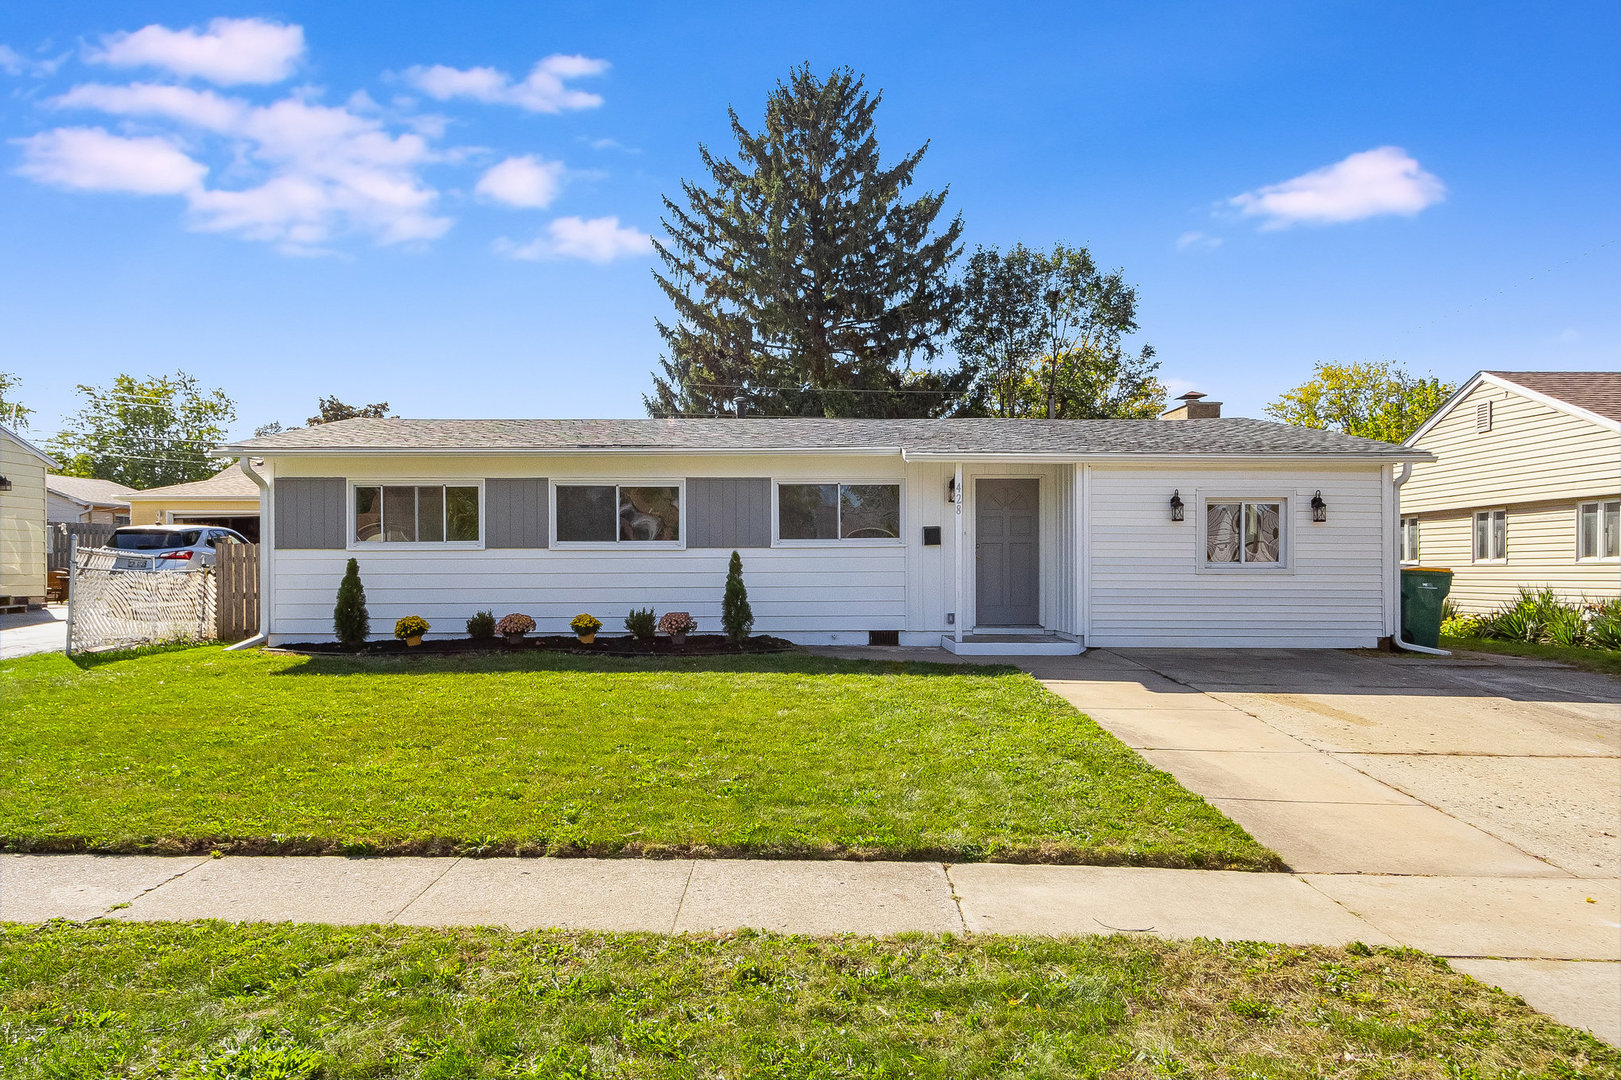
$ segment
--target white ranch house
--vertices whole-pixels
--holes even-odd
[[[457,636],[477,609],[531,614],[542,633],[566,633],[572,616],[590,611],[615,632],[630,608],[690,611],[703,632],[716,632],[730,551],[740,550],[758,632],[809,644],[943,645],[960,653],[1075,652],[1086,646],[1363,647],[1397,632],[1398,506],[1395,482],[1403,463],[1432,459],[1423,451],[1266,421],[1217,417],[1150,421],[727,419],[619,420],[349,420],[221,447],[263,485],[263,628],[271,643],[331,639],[334,598],[347,558],[358,558],[375,631],[385,635],[398,617],[419,613],[433,624],[432,636]],[[1220,406],[1202,402],[1167,415],[1207,417]]]

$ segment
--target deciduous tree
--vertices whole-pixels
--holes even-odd
[[[968,386],[959,414],[1073,419],[1152,418],[1164,409],[1165,389],[1154,376],[1158,368],[1151,345],[1129,352],[1123,339],[1137,330],[1135,288],[1125,282],[1122,271],[1101,272],[1088,248],[1058,244],[1043,252],[1016,245],[1004,254],[982,247],[970,259],[961,285],[962,305],[953,342]]]
[[[1400,443],[1420,427],[1457,388],[1433,376],[1417,377],[1390,361],[1345,364],[1318,362],[1311,379],[1288,391],[1264,408],[1268,415],[1285,423],[1334,430],[1391,443]]]
[[[766,415],[888,417],[939,414],[962,388],[929,366],[953,310],[949,269],[959,250],[960,217],[937,227],[947,197],[944,190],[906,198],[927,144],[886,167],[881,162],[873,119],[882,94],[869,94],[853,71],[839,68],[823,79],[802,65],[768,96],[763,129],[751,132],[730,109],[736,161],[699,149],[709,185],[683,181],[681,200],[665,198],[667,239],[655,244],[664,268],[654,276],[675,307],[674,319],[657,323],[668,349],[644,403],[651,416],[730,414],[743,411]]]
[[[0,371],[0,422],[18,429],[28,427],[28,416],[34,411],[20,404],[15,395],[20,382],[15,374]]]
[[[362,406],[351,406],[333,396],[319,398],[319,415],[307,419],[306,426],[311,427],[339,421],[357,418],[386,418],[389,406],[387,402],[380,402]]]
[[[135,490],[200,480],[220,470],[221,463],[208,457],[207,452],[224,441],[236,407],[221,389],[203,390],[194,376],[180,372],[141,380],[121,373],[107,389],[80,384],[76,389],[86,402],[82,409],[67,420],[67,428],[49,442],[48,448],[61,464],[64,475],[109,479]]]

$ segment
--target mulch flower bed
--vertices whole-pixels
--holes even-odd
[[[409,654],[414,656],[437,655],[498,654],[540,650],[620,657],[718,655],[785,652],[796,648],[790,641],[764,635],[753,636],[735,646],[722,635],[687,635],[684,643],[678,646],[669,637],[661,636],[649,641],[639,641],[629,636],[605,637],[599,635],[593,644],[584,644],[573,635],[547,635],[526,637],[521,644],[513,645],[500,638],[478,641],[468,638],[424,640],[419,646],[412,647],[399,640],[379,640],[368,642],[362,649],[350,651],[337,642],[303,642],[276,646],[280,650],[300,653],[319,654],[381,655]]]

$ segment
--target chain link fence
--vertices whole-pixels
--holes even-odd
[[[214,569],[207,567],[184,571],[154,570],[148,558],[112,548],[75,548],[71,565],[67,650],[69,654],[165,643],[212,640],[216,635],[216,586]]]

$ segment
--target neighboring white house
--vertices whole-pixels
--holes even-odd
[[[1239,418],[1148,421],[750,419],[645,420],[349,420],[223,446],[216,454],[263,460],[256,472],[267,483],[262,612],[272,642],[331,639],[334,597],[348,558],[358,558],[374,628],[414,612],[433,623],[433,636],[458,636],[475,610],[529,613],[543,632],[566,633],[571,616],[590,611],[615,630],[630,608],[691,611],[703,632],[717,632],[728,555],[739,549],[758,632],[807,643],[939,645],[962,651],[1078,651],[1081,646],[1366,647],[1393,633],[1397,622],[1395,468],[1427,453],[1329,432]]]
[[[131,489],[110,480],[64,476],[52,473],[46,476],[47,522],[86,523],[121,525],[130,523],[130,505],[126,498]]]
[[[1414,465],[1410,479],[1400,488],[1404,562],[1453,569],[1452,598],[1463,611],[1484,612],[1514,598],[1521,588],[1551,587],[1567,599],[1621,597],[1621,372],[1481,372],[1464,384],[1406,443],[1411,448],[1430,451],[1438,460]]]
[[[45,476],[48,469],[57,468],[57,463],[41,450],[5,426],[0,425],[0,608],[43,603],[46,595],[46,505]]]

